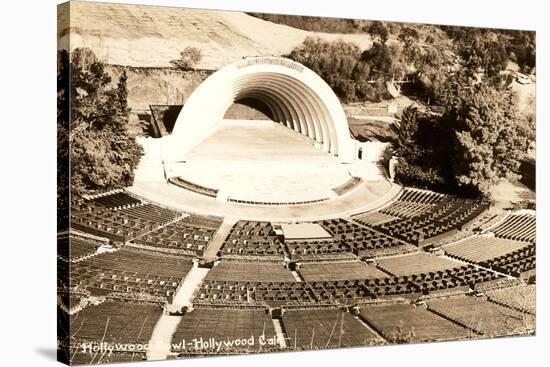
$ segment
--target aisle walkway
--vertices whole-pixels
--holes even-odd
[[[203,258],[207,261],[215,259],[219,250],[220,250],[223,245],[225,240],[231,231],[233,225],[238,221],[234,218],[224,218],[224,219],[221,225],[214,236],[203,256]]]
[[[147,360],[165,360],[171,352],[171,344],[172,338],[179,324],[182,320],[182,316],[172,316],[165,312],[160,318],[156,324],[149,342],[150,348],[147,354]],[[189,272],[183,281],[180,288],[174,296],[172,304],[167,306],[170,309],[180,309],[183,307],[192,308],[193,295],[196,290],[208,273],[209,268],[199,268],[195,263],[193,267]]]

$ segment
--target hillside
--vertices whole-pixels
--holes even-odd
[[[235,12],[135,5],[77,2],[72,2],[70,8],[72,24],[68,25],[68,13],[60,14],[58,34],[61,47],[66,48],[70,41],[71,50],[78,47],[90,47],[101,61],[112,64],[140,67],[161,67],[170,66],[170,60],[176,59],[184,48],[190,46],[199,48],[204,56],[197,67],[205,69],[217,69],[244,56],[269,55],[280,55],[288,53],[308,36],[316,36],[328,40],[341,39],[354,42],[363,50],[371,47],[371,38],[364,34],[336,34],[309,32],[265,21],[243,13]]]

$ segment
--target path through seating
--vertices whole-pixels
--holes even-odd
[[[236,219],[232,218],[228,218],[226,217],[217,231],[210,243],[203,256],[204,260],[207,261],[215,259],[217,256],[217,254],[223,245],[225,240],[228,236],[233,226],[237,221]]]
[[[160,318],[155,326],[149,344],[150,348],[147,352],[147,360],[166,360],[171,351],[171,340],[183,316],[174,316],[166,314],[163,314]]]
[[[166,313],[161,316],[153,331],[150,342],[150,349],[147,353],[147,360],[165,360],[171,351],[171,340],[182,318],[181,316],[173,316]],[[172,306],[177,306],[176,308],[181,309],[186,306],[189,310],[192,307],[193,295],[195,291],[209,272],[209,268],[199,268],[195,263],[181,284],[173,299]]]
[[[276,332],[277,338],[279,345],[283,349],[287,347],[285,336],[283,330],[280,319],[273,318],[273,325]]]

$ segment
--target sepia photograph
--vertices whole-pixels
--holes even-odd
[[[71,1],[57,5],[57,360],[69,365],[185,359],[205,357],[459,341],[536,336],[536,32],[532,30],[399,22],[370,19],[368,12],[347,18],[82,1]]]

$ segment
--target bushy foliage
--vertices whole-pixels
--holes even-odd
[[[438,120],[426,115],[421,114],[415,107],[408,107],[403,111],[399,125],[394,127],[398,136],[394,143],[395,153],[399,158],[399,163],[396,169],[396,180],[404,185],[440,191],[448,191],[453,189],[453,181],[449,171],[449,132],[439,124]]]
[[[301,16],[277,14],[249,13],[249,15],[268,21],[279,24],[283,24],[294,28],[316,32],[339,33],[355,33],[362,32],[364,28],[368,26],[369,21],[356,19],[329,18],[325,17]]]
[[[200,49],[193,47],[186,47],[180,54],[180,58],[170,61],[172,65],[176,68],[186,71],[188,70],[192,70],[202,58],[202,54]]]
[[[58,106],[58,125],[59,135],[68,137],[71,163],[71,191],[76,194],[91,193],[125,187],[132,184],[135,170],[143,150],[128,132],[128,123],[129,109],[127,105],[127,78],[125,72],[113,87],[111,77],[105,72],[103,64],[95,61],[90,64],[81,62],[82,51],[75,53],[76,57],[71,60],[65,55],[61,59],[64,64],[62,70],[71,77],[70,90],[70,112],[67,111],[68,103]],[[58,84],[58,102],[61,96],[68,96],[67,85]]]
[[[481,71],[496,85],[502,82],[500,72],[506,68],[509,61],[516,62],[523,72],[531,72],[535,68],[536,58],[536,47],[535,32],[527,31],[518,31],[495,29],[471,28],[451,26],[442,27],[454,42],[454,51],[461,57],[464,64],[468,69]]]
[[[403,184],[466,194],[489,194],[491,186],[503,179],[515,179],[522,159],[529,143],[530,134],[517,117],[511,91],[499,89],[487,83],[474,81],[464,74],[460,74],[446,84],[444,96],[444,113],[440,115],[420,114],[416,109],[409,107],[403,111],[400,124],[397,128],[397,138],[394,149],[400,158],[400,165],[396,171],[396,178]]]
[[[308,67],[321,76],[330,86],[342,101],[349,102],[368,100],[373,101],[379,101],[387,96],[385,84],[386,78],[392,67],[392,60],[390,52],[384,45],[377,43],[378,45],[363,53],[354,43],[340,41],[324,41],[318,38],[307,37],[303,43],[292,50],[288,57]]]
[[[526,134],[517,116],[512,94],[509,90],[500,90],[487,83],[480,82],[476,83],[462,76],[458,76],[450,86],[445,104],[446,112],[442,118],[444,123],[448,123],[454,133],[452,165],[455,179],[460,186],[473,188],[483,193],[487,193],[492,185],[504,178],[511,179],[515,178],[523,155],[526,150]]]
[[[367,27],[366,25],[363,29],[363,30],[368,32],[371,36],[380,38],[380,41],[384,43],[388,38],[389,36],[389,31],[387,27],[385,26],[383,22],[379,21],[373,21],[371,25]]]

